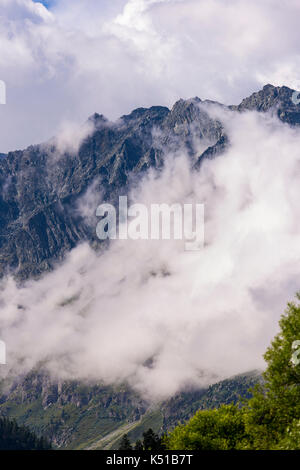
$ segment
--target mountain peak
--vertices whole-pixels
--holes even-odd
[[[109,122],[107,118],[102,114],[99,114],[95,112],[95,113],[88,118],[88,122],[94,123],[95,127],[99,127],[99,125],[107,124]]]
[[[293,98],[294,90],[286,86],[275,86],[271,84],[267,84],[260,90],[252,94],[248,97],[242,100],[242,102],[237,106],[230,106],[230,109],[240,111],[252,110],[261,112],[274,111],[278,116],[281,121],[286,122],[293,125],[300,124],[300,105]]]

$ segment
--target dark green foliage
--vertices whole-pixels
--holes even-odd
[[[148,430],[143,433],[143,441],[139,440],[136,441],[134,448],[134,450],[139,451],[158,451],[165,450],[166,448],[164,442],[164,438],[162,435],[161,437],[150,428]]]
[[[119,450],[132,450],[132,447],[127,434],[125,434],[122,438],[119,448]]]
[[[146,451],[160,451],[166,449],[164,442],[164,436],[161,437],[157,434],[150,428],[143,433],[143,442],[139,438],[135,443],[134,447],[132,447],[129,439],[127,434],[124,435],[120,443],[119,450],[123,450]]]
[[[143,451],[143,445],[141,441],[139,440],[137,440],[135,444],[134,450],[137,451]]]
[[[18,426],[16,422],[9,420],[6,418],[0,418],[0,450],[44,450],[51,449],[51,445],[43,438],[38,438],[30,431],[26,427],[22,427]]]
[[[150,428],[149,430],[143,433],[143,449],[146,450],[156,451],[160,450],[164,450],[164,445],[163,445],[160,437]]]

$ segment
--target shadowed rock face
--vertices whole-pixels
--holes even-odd
[[[294,91],[287,87],[275,87],[269,84],[268,84],[260,91],[251,95],[250,97],[246,98],[237,106],[229,107],[233,110],[243,111],[248,110],[254,110],[264,112],[268,111],[272,109],[276,112],[280,120],[295,126],[300,123],[300,106],[293,102],[292,97]]]
[[[110,123],[101,115],[95,114],[88,119],[95,125],[92,134],[83,141],[75,155],[65,152],[60,154],[55,144],[51,143],[32,146],[22,151],[11,152],[6,156],[1,155],[0,162],[0,276],[11,271],[20,279],[36,276],[51,268],[53,261],[63,259],[65,253],[77,245],[80,241],[89,240],[97,246],[98,242],[95,237],[95,227],[88,226],[77,208],[79,198],[83,196],[88,187],[93,183],[95,191],[100,190],[106,201],[112,201],[120,194],[126,194],[131,180],[151,167],[162,168],[166,149],[174,153],[184,146],[191,158],[191,164],[197,168],[203,158],[212,158],[222,153],[229,143],[220,122],[210,118],[206,112],[199,106],[200,98],[187,100],[179,100],[170,111],[167,107],[154,106],[148,109],[139,108],[114,123]],[[267,84],[262,90],[243,100],[240,105],[228,107],[234,112],[241,112],[247,110],[267,111],[273,109],[281,120],[290,124],[300,124],[300,105],[295,105],[291,99],[293,91],[286,87],[275,87]],[[199,142],[203,144],[199,152]]]

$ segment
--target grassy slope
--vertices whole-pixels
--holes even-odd
[[[0,400],[0,414],[17,419],[18,423],[26,425],[39,435],[43,434],[52,440],[54,444],[61,448],[78,449],[117,449],[123,434],[127,433],[132,442],[142,438],[143,432],[151,427],[156,432],[160,433],[175,426],[179,422],[183,422],[190,418],[198,409],[205,409],[218,406],[223,403],[237,402],[239,395],[245,397],[249,396],[247,390],[259,380],[259,376],[253,373],[232,378],[211,386],[206,389],[181,393],[170,399],[153,407],[146,403],[139,397],[125,386],[112,387],[96,386],[85,386],[75,383],[64,385],[58,395],[42,379],[40,383],[32,376],[25,385],[17,387],[12,393]]]

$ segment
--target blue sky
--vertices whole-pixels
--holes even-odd
[[[55,2],[53,1],[55,0],[33,0],[37,3],[41,3],[45,5],[47,7],[48,7]]]

